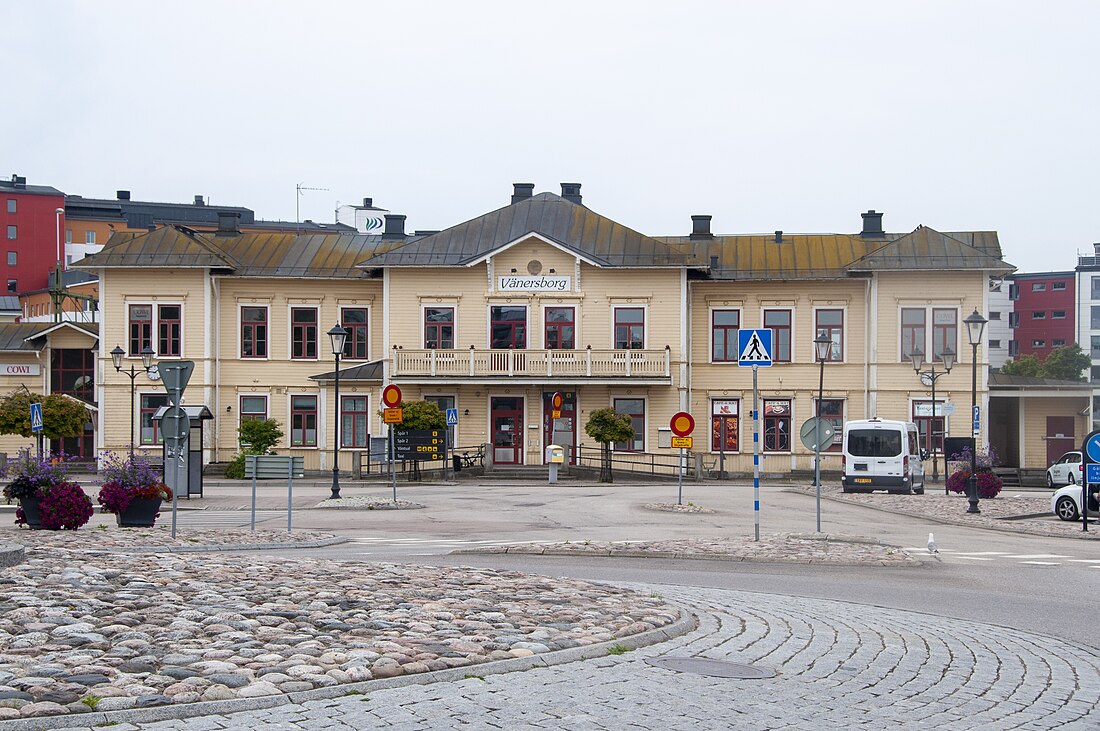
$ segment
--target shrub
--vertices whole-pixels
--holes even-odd
[[[104,478],[97,498],[104,511],[116,514],[124,512],[134,498],[171,500],[172,490],[161,481],[160,477],[151,464],[141,457],[127,455],[121,458],[108,452],[104,454],[104,466],[100,473]]]
[[[248,449],[248,454],[263,455],[268,454],[284,435],[276,419],[249,419],[240,424],[238,431],[241,443],[250,445]]]
[[[244,479],[245,475],[245,468],[246,456],[244,452],[238,452],[231,461],[227,463],[225,475],[229,479]]]
[[[979,469],[977,476],[977,484],[979,499],[990,499],[995,498],[1002,488],[1003,484],[1001,479],[993,472]],[[947,480],[946,486],[950,491],[961,494],[965,494],[970,474],[969,469],[955,471]]]
[[[29,448],[20,448],[16,457],[9,459],[5,467],[4,474],[10,479],[4,490],[4,496],[9,499],[19,499],[40,496],[51,487],[67,481],[66,459],[65,455],[41,461]]]
[[[58,530],[62,529],[75,530],[87,523],[94,511],[91,500],[81,487],[76,482],[62,482],[42,492],[40,503],[40,518],[42,527],[51,530]]]

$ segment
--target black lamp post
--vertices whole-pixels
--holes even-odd
[[[112,363],[116,371],[128,376],[131,381],[131,405],[130,414],[131,418],[130,433],[130,446],[129,453],[132,461],[134,454],[135,402],[135,380],[137,375],[142,372],[148,372],[152,365],[155,353],[147,343],[140,353],[144,370],[137,370],[132,362],[127,370],[121,370],[121,362],[126,352],[117,344],[111,352]]]
[[[335,357],[335,422],[334,445],[334,462],[332,472],[332,485],[330,499],[339,499],[340,495],[338,458],[340,443],[340,397],[339,393],[340,371],[340,357],[343,351],[348,332],[338,322],[328,333],[331,340],[332,351]]]
[[[816,419],[821,420],[821,411],[823,399],[823,383],[824,365],[831,353],[833,342],[824,332],[820,332],[814,340],[815,354],[816,359],[819,363],[819,388]],[[816,529],[819,534],[821,531],[820,500],[821,482],[820,465],[821,443],[821,435],[819,428],[815,443],[815,483],[817,495]]]
[[[915,346],[910,356],[914,370],[919,374],[922,383],[931,387],[932,408],[930,425],[933,465],[933,482],[939,482],[938,458],[936,454],[936,448],[942,449],[943,445],[942,432],[940,438],[936,437],[936,426],[937,410],[935,388],[937,379],[950,372],[954,364],[955,353],[949,346],[941,354],[944,370],[937,373],[935,357],[932,359],[930,371],[921,371],[924,364],[924,355],[919,346]],[[945,494],[948,492],[945,483]],[[946,462],[944,475],[946,475]]]
[[[964,321],[967,327],[968,338],[972,348],[972,420],[977,410],[977,351],[987,320],[975,309]],[[979,500],[976,473],[976,462],[977,438],[980,430],[979,425],[976,421],[972,425],[972,431],[974,443],[971,453],[971,470],[968,485],[968,496],[969,506],[966,513],[981,513],[978,506]]]

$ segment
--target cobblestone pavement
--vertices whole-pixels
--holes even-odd
[[[941,488],[928,487],[924,495],[894,495],[883,493],[843,493],[839,487],[823,484],[822,491],[823,498],[920,518],[928,518],[944,523],[1047,536],[1100,540],[1100,526],[1084,533],[1080,521],[1068,522],[1057,519],[1051,511],[1050,502],[1053,491],[1049,493],[1015,494],[1011,489],[1005,490],[995,498],[980,500],[980,514],[969,514],[965,512],[968,506],[965,496],[956,494],[944,495]],[[812,496],[816,490],[811,486],[796,485],[788,489]],[[1038,516],[1020,519],[1024,515]]]
[[[343,731],[357,729],[571,729],[808,729],[1054,729],[1079,730],[1100,728],[1100,657],[1061,640],[978,623],[837,602],[709,589],[633,586],[644,592],[656,592],[699,613],[700,628],[676,639],[621,655],[446,683],[397,687],[334,699],[217,716],[111,726],[116,731],[165,731],[270,729]],[[645,664],[647,658],[666,656],[702,656],[778,670],[778,677],[764,680],[734,680],[670,671]]]

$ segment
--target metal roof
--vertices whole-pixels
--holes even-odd
[[[141,201],[124,199],[105,199],[87,198],[77,195],[68,195],[66,199],[66,211],[71,205],[78,216],[81,207],[91,210],[117,210],[133,225],[140,225],[147,220],[164,223],[217,225],[220,211],[240,213],[241,225],[251,225],[254,221],[255,215],[253,210],[245,207],[236,206],[187,203],[172,203]]]
[[[22,194],[37,195],[60,196],[65,195],[60,191],[50,186],[32,185],[27,185],[23,182],[17,185],[10,179],[0,180],[0,192],[7,194]]]
[[[1013,267],[1000,259],[999,247],[995,255],[987,248],[981,249],[925,226],[920,226],[915,230],[864,256],[847,267],[849,271],[922,270],[964,269],[969,270],[991,270],[1003,273],[1013,271]]]
[[[0,311],[13,311],[20,312],[21,308],[18,296],[12,295],[0,296]]]
[[[990,389],[1021,389],[1019,388],[1062,390],[1078,390],[1084,393],[1091,393],[1092,385],[1085,381],[1075,381],[1003,374],[998,371],[990,370],[988,382]]]
[[[399,247],[361,263],[362,267],[459,266],[471,264],[500,248],[531,234],[536,234],[572,252],[585,257],[602,266],[619,267],[683,266],[688,264],[688,255],[657,239],[642,234],[552,193],[541,193]]]
[[[41,323],[0,323],[0,352],[34,352],[42,350],[45,345],[45,340],[35,338],[43,328]],[[29,338],[33,338],[38,342],[30,342]]]
[[[383,361],[379,360],[340,370],[340,381],[359,382],[364,381],[382,383]],[[321,381],[335,381],[335,370],[324,373],[310,376],[310,380]]]

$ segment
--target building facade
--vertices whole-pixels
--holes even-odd
[[[1016,273],[1007,278],[1010,283],[1010,298],[1014,309],[1009,315],[1009,326],[1012,333],[1008,351],[1010,357],[1033,355],[1043,360],[1056,348],[1071,345],[1076,341],[1075,277],[1072,271],[1035,273]]]
[[[0,228],[5,246],[2,259],[6,294],[18,294],[26,291],[47,288],[50,274],[61,256],[60,232],[64,230],[64,195],[52,187],[27,184],[24,177],[13,175],[10,180],[0,180]]]
[[[738,328],[766,328],[774,332],[773,366],[759,369],[759,434],[767,472],[811,469],[813,456],[796,437],[803,422],[815,414],[841,422],[874,416],[916,421],[929,448],[945,434],[970,434],[970,375],[976,354],[979,405],[988,414],[986,346],[971,351],[962,320],[973,311],[988,312],[989,276],[1008,274],[995,232],[883,231],[881,213],[863,213],[863,230],[852,234],[719,235],[710,231],[710,216],[696,216],[683,236],[649,236],[600,215],[582,203],[579,184],[562,184],[562,194],[533,194],[533,185],[518,184],[504,207],[438,232],[404,232],[404,216],[387,215],[381,234],[201,232],[176,226],[114,237],[102,251],[77,264],[100,277],[101,312],[98,449],[122,450],[134,437],[139,450],[160,451],[154,412],[166,402],[163,387],[139,374],[136,386],[137,436],[127,435],[129,379],[115,375],[108,352],[118,344],[133,363],[147,344],[163,359],[183,358],[197,363],[184,402],[209,407],[216,419],[204,448],[204,461],[228,461],[238,449],[237,428],[243,418],[276,418],[287,435],[279,450],[302,455],[308,469],[331,469],[336,418],[340,420],[340,468],[349,470],[353,455],[369,448],[371,436],[384,435],[379,394],[387,383],[399,384],[406,400],[431,400],[460,414],[452,439],[459,445],[485,444],[497,464],[540,464],[550,439],[581,450],[597,446],[583,431],[591,412],[608,407],[629,416],[637,434],[614,449],[623,456],[659,453],[660,434],[676,411],[689,410],[696,417],[695,451],[722,460],[726,471],[753,471],[752,369],[739,366]],[[951,350],[958,364],[936,384],[936,405],[913,369],[911,355],[918,348],[930,362]],[[350,332],[340,363],[340,405],[334,403],[334,361],[325,332],[337,322]],[[820,399],[812,340],[820,333],[832,341]],[[839,469],[838,443],[827,450],[826,469]],[[555,420],[551,400],[558,392],[564,401]]]

